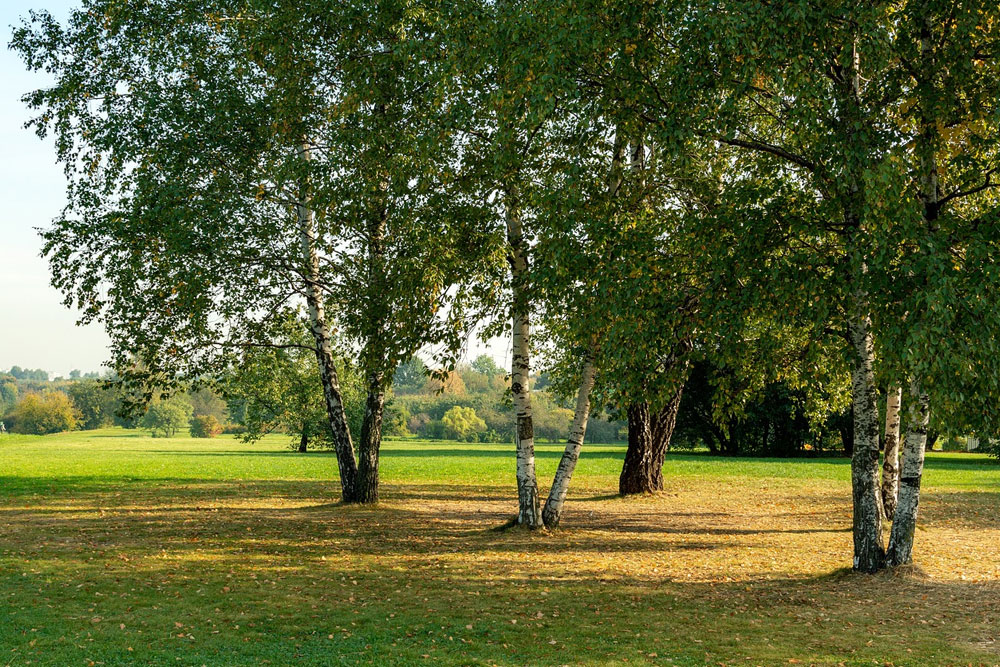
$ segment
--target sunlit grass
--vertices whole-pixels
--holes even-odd
[[[587,445],[573,484],[563,529],[546,533],[496,530],[514,511],[512,446],[410,441],[385,443],[383,502],[377,507],[341,507],[333,455],[294,453],[282,435],[249,446],[236,440],[152,439],[139,432],[109,431],[0,439],[0,596],[0,664],[439,664],[789,664],[1000,664],[1000,466],[979,455],[932,454],[928,462],[915,572],[871,577],[850,574],[850,471],[846,459],[754,460],[675,454],[665,464],[668,491],[660,496],[625,500],[615,497],[623,447]],[[548,485],[562,445],[542,445],[538,453],[539,481]]]

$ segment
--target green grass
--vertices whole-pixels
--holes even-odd
[[[0,664],[104,665],[559,664],[1000,664],[1000,466],[980,455],[933,453],[928,460],[914,570],[875,576],[850,574],[850,465],[841,459],[746,459],[675,453],[665,463],[666,493],[625,500],[615,497],[623,447],[588,444],[573,482],[563,529],[548,532],[496,531],[515,512],[512,446],[396,440],[383,445],[383,502],[376,507],[340,506],[335,457],[327,453],[296,454],[279,435],[250,446],[236,440],[152,439],[136,431],[108,430],[41,437],[0,435]],[[539,482],[546,487],[558,462],[561,444],[538,447]]]

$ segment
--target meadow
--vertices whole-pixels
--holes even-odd
[[[850,466],[847,459],[747,459],[671,453],[665,465],[666,493],[624,500],[615,495],[624,446],[586,444],[570,493],[562,528],[545,533],[503,528],[515,511],[513,446],[403,440],[383,444],[383,501],[374,507],[342,506],[333,454],[292,452],[282,435],[249,445],[234,439],[154,439],[138,431],[112,429],[41,436],[0,435],[0,665],[220,665],[455,664],[547,665],[1000,664],[1000,465],[982,455],[931,453],[928,458],[913,568],[876,575],[851,574]],[[539,446],[539,481],[550,482],[562,445]]]

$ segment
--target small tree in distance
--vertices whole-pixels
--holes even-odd
[[[189,402],[181,397],[173,397],[169,399],[162,399],[151,404],[141,421],[142,427],[150,431],[153,437],[174,437],[178,431],[189,426],[192,413],[192,408]]]

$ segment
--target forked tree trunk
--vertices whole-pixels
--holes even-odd
[[[918,380],[911,383],[907,430],[903,450],[903,458],[897,509],[891,531],[887,559],[889,566],[898,566],[912,562],[912,552],[929,422],[929,398],[921,389]],[[919,192],[923,205],[923,217],[929,233],[934,234],[940,210],[936,149],[940,136],[939,120],[935,112],[938,107],[935,97],[926,95],[933,87],[933,81],[937,74],[934,53],[933,32],[930,15],[924,15],[920,22],[920,57],[918,71],[918,86],[920,117],[916,151],[919,161]],[[928,251],[922,245],[922,252]]]
[[[588,355],[582,371],[581,382],[579,387],[573,421],[565,449],[556,472],[542,515],[545,527],[555,528],[560,522],[570,481],[579,458],[581,448],[586,432],[590,409],[590,394],[594,385],[596,372],[592,355]]]
[[[651,411],[648,402],[637,402],[627,407],[629,440],[622,471],[619,480],[619,494],[624,495],[659,492],[664,489],[662,470],[667,449],[671,440],[683,391],[682,383],[664,407],[657,411]]]
[[[891,531],[887,557],[888,566],[894,567],[912,562],[913,542],[918,510],[920,489],[923,469],[929,420],[929,396],[923,392],[915,381],[911,386],[911,401],[909,407],[909,418],[903,451],[902,472],[899,491],[899,500]]]
[[[665,407],[656,415],[651,428],[653,447],[653,455],[651,459],[651,473],[654,489],[658,491],[664,490],[663,467],[665,460],[665,455],[669,448],[675,426],[684,387],[682,383]]]
[[[518,524],[534,529],[542,526],[541,510],[535,468],[533,425],[529,380],[530,366],[530,310],[528,249],[524,238],[518,205],[514,193],[507,191],[506,218],[508,248],[512,282],[512,349],[511,388],[516,417],[515,437],[516,441],[516,478],[518,490]]]
[[[381,375],[377,375],[370,380],[359,446],[359,461],[355,495],[356,503],[373,503],[379,500],[379,459],[385,401],[385,392]]]
[[[886,408],[881,492],[884,517],[889,521],[893,520],[897,504],[899,477],[899,453],[901,386],[889,386],[886,404]]]
[[[303,182],[300,198],[296,205],[305,282],[305,292],[309,315],[310,331],[314,340],[316,353],[324,395],[324,401],[334,440],[342,488],[342,498],[344,502],[354,502],[357,467],[353,446],[344,408],[338,377],[330,343],[330,336],[326,321],[323,295],[320,286],[320,266],[316,242],[316,232],[313,212],[310,206],[308,183]],[[308,143],[303,143],[302,154],[305,160],[310,160],[310,151]]]
[[[389,314],[383,291],[386,277],[385,238],[389,211],[382,200],[371,213],[367,227],[367,286],[372,296],[365,307],[365,346],[363,352],[364,365],[367,370],[367,389],[365,409],[358,448],[359,461],[355,495],[355,501],[362,504],[375,503],[379,500],[379,463],[386,390],[386,374],[380,370],[386,364],[385,333]],[[384,195],[388,188],[388,180],[382,180],[379,185],[380,194]]]
[[[853,566],[855,570],[873,574],[885,566],[885,554],[882,541],[880,494],[878,475],[879,463],[877,391],[875,384],[873,367],[874,355],[874,343],[870,328],[870,319],[864,314],[854,316],[849,324],[850,335],[853,348],[852,381],[852,392],[854,419],[854,445],[852,459],[853,530],[854,546]]]

